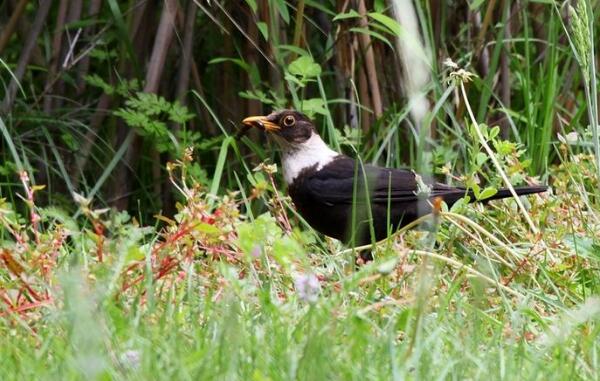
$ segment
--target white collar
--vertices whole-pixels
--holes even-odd
[[[326,165],[333,161],[339,154],[327,146],[318,134],[313,133],[309,139],[302,143],[292,145],[286,142],[280,142],[282,149],[282,163],[284,179],[290,185],[304,169],[312,167],[316,165],[316,170],[320,170]]]

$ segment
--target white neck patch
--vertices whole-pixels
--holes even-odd
[[[287,184],[291,184],[296,178],[305,168],[309,168],[316,165],[318,171],[340,154],[328,147],[326,143],[322,140],[318,134],[313,133],[308,140],[300,144],[289,145],[289,143],[280,144],[282,148],[282,165],[284,178]]]

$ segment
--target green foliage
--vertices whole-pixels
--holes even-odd
[[[317,77],[321,74],[321,68],[319,64],[315,63],[312,57],[308,56],[301,56],[289,64],[287,70],[286,79],[296,84],[301,87],[305,87],[309,82],[315,81]]]
[[[131,127],[135,128],[143,136],[150,138],[154,142],[156,149],[160,152],[166,152],[177,146],[175,138],[171,132],[168,122],[183,125],[194,117],[194,114],[189,113],[188,109],[177,102],[169,102],[162,97],[152,93],[147,93],[139,92],[125,101],[126,107],[118,109],[114,114],[120,117]],[[193,135],[187,137],[188,140],[193,139]]]
[[[598,372],[600,265],[599,214],[600,164],[594,38],[600,25],[593,1],[577,1],[574,7],[540,0],[516,9],[511,2],[468,1],[468,10],[462,2],[414,2],[420,36],[416,36],[392,14],[391,2],[374,0],[363,16],[350,3],[340,12],[336,2],[272,0],[262,9],[256,0],[202,3],[195,16],[189,87],[178,93],[187,29],[179,22],[164,64],[158,95],[141,92],[163,6],[146,7],[144,18],[133,17],[139,9],[111,0],[94,15],[59,26],[59,2],[53,3],[19,84],[15,106],[0,116],[0,333],[7,341],[0,346],[0,379],[220,379],[267,380],[290,379],[594,379]],[[424,230],[404,232],[375,248],[373,264],[356,267],[356,253],[315,233],[294,211],[278,171],[251,171],[260,162],[277,163],[277,151],[259,134],[234,140],[239,122],[248,110],[264,112],[293,106],[311,116],[327,143],[367,162],[403,167],[421,165],[439,181],[468,187],[473,193],[423,222]],[[415,48],[408,56],[423,55],[429,79],[417,92],[430,102],[424,119],[416,121],[408,88],[416,70],[405,70],[397,47],[423,40],[427,53]],[[553,187],[547,195],[525,199],[526,215],[516,213],[515,200],[470,205],[471,199],[486,199],[503,187],[496,161],[514,185],[542,182]],[[21,27],[35,21],[39,7],[27,6],[0,59],[0,80],[7,91],[25,47]],[[150,149],[129,161],[128,140],[115,147],[131,128],[163,157],[182,158],[172,163],[151,163]],[[148,189],[176,189],[176,201],[163,205],[165,216],[153,205],[161,197]],[[375,72],[384,114],[374,117],[371,71]],[[129,196],[129,213],[106,207],[120,201]],[[483,151],[474,123],[493,152]],[[122,178],[134,181],[133,189],[120,189]],[[374,68],[365,60],[368,48],[374,53]],[[524,220],[527,215],[540,230],[536,234]],[[191,93],[184,106],[173,100]],[[124,157],[132,168],[119,172]],[[457,86],[466,82],[465,98]],[[14,6],[1,4],[0,13]],[[465,108],[471,105],[474,122]]]
[[[91,208],[90,200],[79,198],[83,218],[75,219],[60,209],[31,207],[44,225],[44,232],[36,230],[31,219],[17,216],[8,202],[0,199],[0,225],[5,239],[0,251],[4,266],[0,270],[0,282],[3,298],[0,332],[11,337],[10,344],[0,346],[5,379],[29,377],[109,377],[113,379],[225,378],[230,379],[364,379],[365,373],[382,380],[393,372],[404,379],[425,379],[451,377],[479,379],[482,375],[515,378],[526,376],[554,379],[591,378],[597,365],[581,362],[581,355],[596,357],[600,303],[595,297],[582,301],[582,296],[600,291],[597,275],[600,243],[595,238],[574,232],[564,223],[568,221],[577,232],[587,223],[559,210],[579,196],[565,191],[593,171],[593,158],[580,157],[555,170],[558,197],[532,201],[531,214],[536,220],[553,219],[543,234],[545,239],[560,242],[562,255],[545,262],[526,241],[506,248],[486,235],[499,230],[512,237],[527,234],[525,225],[505,220],[511,206],[499,204],[484,215],[457,203],[452,210],[465,212],[462,221],[443,215],[435,234],[440,256],[421,257],[426,251],[416,248],[424,233],[412,231],[376,248],[376,263],[356,269],[353,259],[282,229],[280,212],[275,208],[248,220],[238,211],[239,195],[207,197],[188,176],[191,156],[172,165],[173,182],[185,197],[174,220],[163,218],[167,225],[159,231],[141,226],[126,213]],[[253,194],[276,197],[262,173],[256,172],[254,182],[264,188]],[[36,301],[15,299],[18,290]],[[470,362],[458,361],[467,352]],[[492,195],[486,188],[479,197]]]
[[[103,78],[96,74],[91,75],[86,75],[84,78],[86,82],[90,85],[101,89],[105,93],[110,95],[117,94],[124,97],[128,97],[131,93],[139,90],[140,88],[139,82],[137,79],[127,80],[123,80],[119,82],[115,87],[106,82]]]

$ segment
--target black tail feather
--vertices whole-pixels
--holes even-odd
[[[517,195],[521,196],[522,195],[526,195],[540,193],[547,191],[548,187],[546,186],[524,186],[522,187],[515,187],[514,189]],[[497,193],[490,197],[480,200],[476,201],[482,202],[486,202],[492,200],[500,199],[505,198],[512,197],[511,191],[507,188],[500,188]]]

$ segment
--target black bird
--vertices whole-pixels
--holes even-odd
[[[437,198],[441,198],[450,206],[468,194],[474,200],[472,193],[464,188],[450,186],[434,182],[424,183],[418,175],[408,170],[362,165],[356,160],[332,150],[320,137],[310,119],[303,114],[292,109],[274,112],[267,116],[252,116],[243,120],[244,128],[256,127],[268,132],[282,149],[282,163],[284,178],[288,185],[289,193],[300,215],[315,229],[324,234],[355,246],[381,240],[397,229],[432,211],[432,202]],[[544,186],[515,187],[516,194],[523,195],[544,192],[548,188]],[[509,189],[500,189],[496,194],[482,201],[512,197]]]

